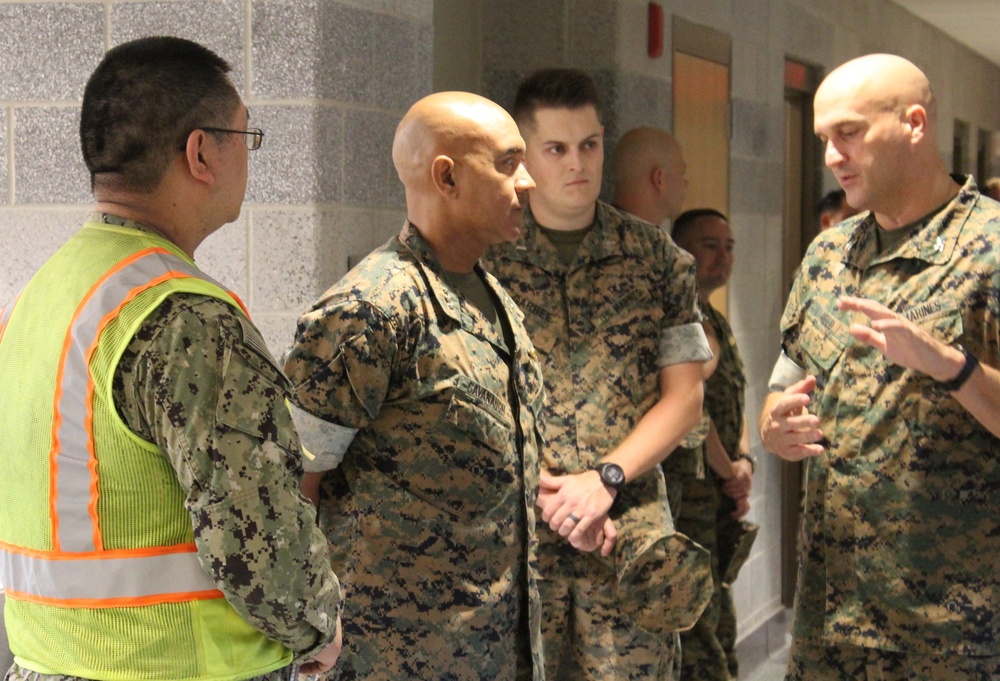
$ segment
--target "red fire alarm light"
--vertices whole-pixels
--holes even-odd
[[[662,7],[659,3],[653,2],[648,3],[648,54],[650,58],[657,58],[662,56],[664,47],[664,12]]]

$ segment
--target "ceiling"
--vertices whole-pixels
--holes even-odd
[[[1000,59],[1000,0],[893,0],[897,4],[951,36],[1000,67]]]

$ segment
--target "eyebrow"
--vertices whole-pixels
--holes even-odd
[[[554,139],[550,140],[542,141],[542,144],[561,144],[568,145],[573,143],[563,140]],[[588,141],[597,138],[601,138],[601,132],[598,131],[593,133],[579,141],[580,143]]]

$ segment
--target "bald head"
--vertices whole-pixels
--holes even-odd
[[[658,224],[679,214],[684,201],[687,184],[685,177],[686,166],[680,145],[670,133],[660,129],[649,127],[638,127],[626,132],[616,146],[613,159],[613,169],[615,181],[615,204],[649,222]]]
[[[441,92],[424,97],[412,106],[397,127],[392,150],[393,161],[400,179],[409,192],[432,189],[431,165],[438,155],[453,157],[463,155],[483,142],[489,129],[513,124],[513,120],[499,105],[481,96],[464,92]]]
[[[912,63],[896,55],[874,54],[849,61],[830,73],[817,90],[814,101],[814,130],[825,145],[825,161],[845,191],[848,204],[862,210],[872,210],[881,226],[891,229],[908,224],[949,199],[957,190],[946,169],[937,146],[934,125],[937,113],[934,95],[925,74]]]
[[[912,105],[919,105],[925,110],[931,127],[936,121],[936,103],[929,81],[924,73],[911,62],[897,55],[885,54],[871,54],[849,61],[832,71],[823,81],[817,91],[815,99],[816,106],[824,105],[829,102],[849,98],[862,100],[875,111],[892,112],[902,112]]]
[[[523,227],[523,195],[535,186],[523,164],[525,145],[515,122],[503,108],[486,98],[466,92],[442,92],[427,96],[413,105],[397,127],[392,150],[394,165],[406,191],[407,215],[448,271],[467,273],[490,245],[517,238]]]

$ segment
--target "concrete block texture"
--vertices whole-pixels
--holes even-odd
[[[88,3],[0,3],[0,90],[0,100],[15,101],[47,101],[80,100],[87,78],[104,53],[104,4]]]
[[[482,48],[482,62],[496,70],[529,69],[564,65],[567,54],[567,38],[566,21],[568,0],[553,0],[545,2],[534,0],[509,0],[505,2],[482,2],[482,21],[484,41]],[[484,83],[490,82],[484,77]]]
[[[431,49],[433,30],[430,23],[365,10],[335,2],[315,0],[257,0],[252,7],[253,34],[252,57],[254,75],[252,89],[254,96],[262,98],[318,98],[403,111],[413,102],[431,91],[433,66]]]
[[[0,205],[10,204],[12,198],[10,195],[9,186],[8,163],[10,138],[7,133],[10,116],[10,110],[6,108],[0,108]]]
[[[364,211],[340,209],[296,209],[254,208],[251,214],[251,264],[252,282],[251,307],[254,312],[301,313],[317,300],[319,295],[346,273],[349,255],[366,255],[375,245],[372,240],[372,218]]]
[[[4,253],[4,263],[0,270],[0,306],[4,305],[17,295],[35,272],[73,233],[81,227],[89,211],[89,206],[70,209],[0,209],[0,253]]]
[[[343,203],[350,205],[361,205],[371,207],[401,207],[405,205],[405,194],[392,161],[392,146],[395,130],[401,117],[395,114],[384,114],[359,110],[348,110],[345,114],[344,152],[343,157],[344,177]]]
[[[247,216],[250,211],[245,207],[242,214],[236,222],[224,225],[209,236],[195,251],[195,262],[203,271],[240,297],[249,306],[249,291],[247,253],[248,233]]]
[[[195,41],[211,49],[228,62],[233,69],[230,75],[240,92],[245,92],[245,62],[244,49],[246,26],[243,0],[174,0],[154,2],[115,2],[110,5],[110,24],[111,44],[115,45],[148,35],[170,35]]]
[[[343,133],[343,112],[338,108],[326,106],[290,105],[250,105],[251,126],[263,129],[266,134],[261,148],[250,153],[247,201],[252,202],[278,204],[338,203],[342,198],[344,146]]]
[[[79,125],[80,113],[78,107],[22,107],[13,109],[14,177],[14,204],[85,204],[92,200],[88,172],[82,158],[79,140]]]

